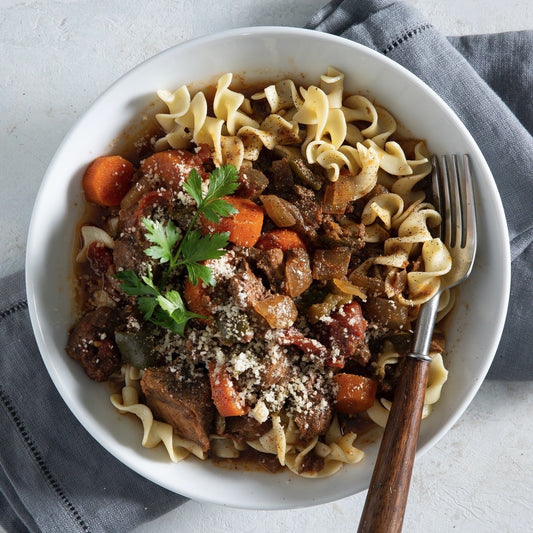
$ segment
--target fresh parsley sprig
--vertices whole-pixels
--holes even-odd
[[[145,254],[163,264],[169,264],[161,282],[161,288],[155,285],[151,268],[148,268],[148,274],[139,277],[133,270],[120,271],[116,276],[121,282],[120,288],[128,295],[137,296],[137,304],[145,319],[183,336],[186,324],[189,319],[201,316],[186,309],[185,303],[177,290],[164,290],[170,275],[174,269],[182,266],[186,268],[190,280],[195,286],[201,281],[207,285],[216,285],[212,270],[201,262],[220,258],[226,253],[229,233],[215,233],[203,236],[195,226],[200,215],[212,222],[219,222],[220,218],[237,213],[237,209],[221,197],[234,193],[238,186],[238,174],[234,166],[228,165],[216,169],[209,176],[209,182],[207,190],[204,195],[202,180],[195,168],[191,171],[183,186],[197,204],[197,208],[183,236],[180,231],[171,220],[165,224],[145,217],[141,221],[146,230],[145,236],[152,245],[145,250]]]
[[[149,265],[148,270],[148,274],[140,277],[133,271],[129,270],[117,273],[116,277],[122,282],[121,289],[127,294],[133,296],[137,296],[137,304],[141,312],[146,320],[184,336],[185,325],[189,319],[202,316],[187,310],[181,296],[178,291],[172,290],[168,290],[163,294],[158,287],[154,284],[152,271]]]

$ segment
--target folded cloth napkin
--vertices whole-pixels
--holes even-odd
[[[473,134],[484,153],[498,183],[508,218],[513,258],[513,284],[509,320],[491,375],[497,378],[533,378],[533,364],[527,360],[533,343],[528,327],[533,321],[531,307],[526,304],[532,297],[533,223],[530,207],[533,184],[530,174],[533,164],[533,141],[526,128],[531,132],[533,111],[529,105],[533,75],[531,60],[533,32],[521,32],[498,35],[455,38],[450,41],[440,35],[420,13],[406,4],[382,0],[336,0],[319,11],[307,27],[342,35],[376,49],[407,67],[429,84],[449,103]],[[161,488],[135,474],[112,457],[85,432],[64,404],[47,374],[32,335],[24,289],[23,273],[19,273],[0,280],[0,524],[9,532],[125,532],[181,504],[185,499]]]
[[[533,92],[533,31],[511,32],[500,34],[446,38],[437,31],[424,15],[407,3],[388,0],[334,0],[318,11],[308,24],[308,28],[339,35],[377,50],[414,73],[436,91],[456,113],[471,133],[487,160],[499,189],[508,223],[512,261],[511,295],[508,315],[499,348],[489,374],[489,378],[520,380],[533,378],[533,307],[530,303],[533,299],[533,108],[530,103]]]
[[[96,442],[77,421],[60,397],[49,377],[39,354],[30,326],[22,272],[0,280],[0,523],[8,533],[27,531],[51,533],[60,532],[106,533],[130,531],[137,525],[150,520],[183,503],[186,499],[151,483],[124,466]]]

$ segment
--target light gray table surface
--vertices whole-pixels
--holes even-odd
[[[277,25],[302,26],[325,0],[128,0],[50,0],[44,1],[0,0],[0,156],[0,276],[23,268],[26,235],[34,199],[46,169],[63,136],[97,96],[121,75],[145,59],[173,45],[196,36],[231,28],[253,25]],[[524,532],[533,530],[533,436],[533,383],[513,383],[486,381],[464,415],[442,440],[416,462],[404,527],[405,532]],[[351,532],[356,530],[365,495],[359,494],[334,503],[294,511],[244,511],[191,501],[153,522],[138,526],[136,533],[169,532],[256,532],[283,533],[295,531]],[[449,35],[533,29],[533,2],[529,0],[408,0],[426,14],[438,29]]]

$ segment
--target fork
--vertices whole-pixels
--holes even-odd
[[[429,350],[441,292],[466,280],[472,270],[477,244],[475,207],[470,159],[466,153],[461,159],[458,155],[433,156],[432,175],[435,206],[441,214],[440,237],[450,252],[452,259],[452,268],[449,273],[441,278],[441,285],[438,293],[421,306],[414,335],[412,350],[405,359],[405,366],[398,384],[381,443],[357,533],[396,533],[401,532],[417,444],[431,359]]]

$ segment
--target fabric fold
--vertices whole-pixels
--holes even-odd
[[[0,510],[8,504],[11,509],[0,516],[0,523],[8,531],[23,531],[104,533],[129,531],[139,524],[155,518],[186,501],[184,497],[170,492],[146,480],[123,465],[96,442],[77,421],[60,397],[48,375],[33,337],[25,296],[23,272],[3,279],[0,285],[0,341],[1,345],[0,372],[2,379],[0,386],[0,475]]]

